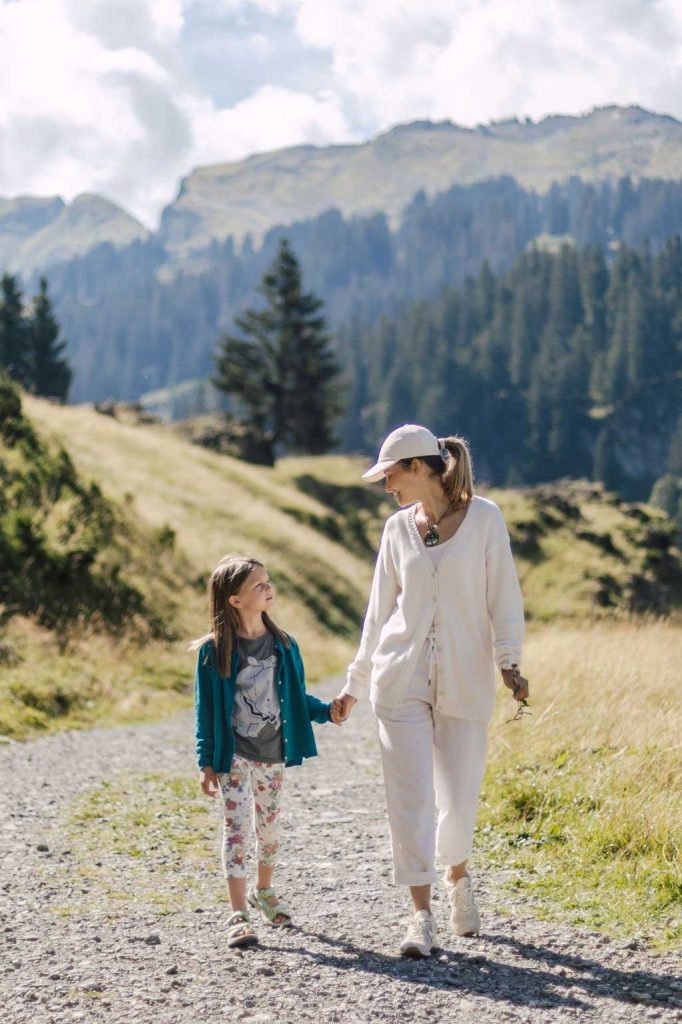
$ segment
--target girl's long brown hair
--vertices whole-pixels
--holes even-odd
[[[210,640],[214,642],[217,670],[222,677],[230,675],[233,648],[240,623],[238,611],[229,603],[229,597],[238,593],[252,571],[258,567],[266,569],[259,559],[249,555],[232,554],[223,557],[211,574],[208,587],[212,627],[210,632],[192,642],[189,649],[194,651]],[[267,613],[263,611],[262,619],[268,630],[288,647],[289,643],[289,636],[276,625]]]

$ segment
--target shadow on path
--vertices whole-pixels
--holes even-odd
[[[470,953],[441,947],[431,958],[416,960],[387,955],[323,933],[296,929],[300,934],[309,936],[329,948],[329,952],[290,947],[268,945],[268,949],[298,955],[317,964],[341,970],[362,972],[440,990],[458,989],[462,992],[522,1006],[536,1003],[541,1006],[589,1009],[592,1001],[606,997],[631,1005],[637,1003],[672,1009],[680,998],[680,993],[671,989],[669,976],[649,971],[628,971],[596,962],[578,954],[572,954],[498,935],[484,935],[487,942],[526,960],[527,965],[511,964],[474,951],[475,939]]]

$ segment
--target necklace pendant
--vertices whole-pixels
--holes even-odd
[[[435,526],[431,526],[427,532],[424,537],[424,544],[429,547],[437,545],[439,541],[439,535],[437,530]]]

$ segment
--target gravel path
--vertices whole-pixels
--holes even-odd
[[[365,702],[342,728],[316,728],[321,756],[287,772],[282,860],[276,882],[295,910],[298,927],[286,931],[260,928],[261,946],[241,953],[228,951],[220,937],[228,911],[219,864],[219,815],[217,807],[194,797],[195,772],[191,715],[162,724],[69,733],[0,748],[0,902],[4,945],[0,971],[0,1004],[6,1024],[61,1022],[212,1022],[234,1019],[243,1024],[318,1022],[505,1022],[682,1020],[681,961],[677,954],[655,955],[640,946],[522,916],[520,906],[513,918],[495,897],[501,880],[479,866],[477,882],[484,932],[477,939],[455,939],[447,929],[447,902],[439,890],[434,903],[443,948],[428,961],[401,960],[396,954],[407,910],[406,892],[391,885],[383,793],[373,720]],[[320,692],[330,697],[337,689],[332,681]]]

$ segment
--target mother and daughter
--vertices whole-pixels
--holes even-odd
[[[386,521],[381,540],[361,640],[341,694],[328,703],[306,693],[303,661],[295,639],[275,624],[269,613],[276,597],[266,567],[254,557],[237,555],[222,559],[210,579],[211,631],[192,645],[199,652],[195,680],[196,744],[202,791],[210,797],[220,796],[224,809],[222,857],[232,911],[227,923],[227,945],[244,946],[258,942],[250,907],[276,928],[292,925],[292,912],[271,886],[279,847],[279,815],[285,769],[317,754],[312,722],[342,724],[359,698],[368,694],[378,724],[395,883],[409,887],[415,909],[399,948],[402,955],[426,958],[436,947],[436,928],[430,905],[431,885],[437,881],[434,857],[445,867],[444,882],[451,907],[450,922],[455,935],[476,935],[481,924],[468,871],[479,792],[485,765],[487,729],[495,701],[495,663],[517,702],[528,697],[528,681],[519,673],[524,622],[521,594],[504,519],[496,503],[474,494],[472,465],[467,442],[456,436],[439,441],[427,428],[409,423],[392,432],[381,446],[378,461],[362,476],[368,481],[382,480],[401,508]],[[251,817],[256,835],[256,880],[247,890],[244,842]]]

